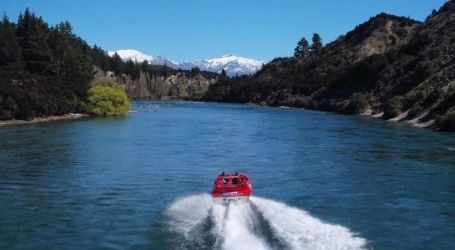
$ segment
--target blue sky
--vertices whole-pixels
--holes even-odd
[[[275,57],[292,55],[296,43],[303,35],[310,41],[312,33],[319,32],[324,42],[329,42],[380,12],[404,16],[423,21],[432,9],[439,9],[446,0],[267,0],[195,0],[191,1],[177,0],[164,0],[160,1],[148,0],[121,1],[83,0],[72,1],[56,0],[0,0],[0,11],[4,12],[15,22],[19,13],[28,7],[52,25],[67,20],[71,22],[76,33],[92,45],[97,44],[106,50],[134,48],[148,54],[161,55],[176,61],[212,58],[229,53],[260,60],[270,60]]]

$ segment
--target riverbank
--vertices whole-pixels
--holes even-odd
[[[408,110],[391,119],[382,119],[384,112],[374,113],[372,109],[368,109],[361,113],[357,114],[358,116],[369,117],[375,119],[380,119],[384,121],[393,122],[404,123],[416,128],[427,128],[431,129],[438,130],[439,128],[436,123],[436,119],[427,119],[428,111],[422,114],[415,118],[408,119],[408,114],[410,110]],[[286,106],[279,106],[276,108],[287,109],[296,109],[296,107]],[[338,112],[332,111],[326,111],[329,112],[343,114]],[[305,109],[304,107],[300,109]]]
[[[38,123],[55,121],[70,120],[85,118],[89,117],[89,115],[88,114],[76,113],[67,113],[69,114],[51,116],[37,117],[31,120],[17,120],[13,119],[13,120],[0,121],[0,127],[7,126],[22,125],[33,124]]]
[[[428,119],[427,117],[429,113],[428,111],[425,112],[418,116],[414,118],[408,118],[408,115],[410,110],[406,110],[406,111],[393,118],[385,120],[383,121],[395,122],[404,123],[417,128],[429,128],[437,130],[438,128],[435,119]],[[369,109],[357,115],[368,117],[370,117],[376,119],[382,119],[383,117],[384,112],[377,113],[373,114],[373,110]]]

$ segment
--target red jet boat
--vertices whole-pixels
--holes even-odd
[[[250,196],[252,192],[252,187],[250,179],[246,175],[235,173],[231,173],[225,174],[224,172],[216,178],[214,187],[212,193],[213,200],[217,203],[222,204],[227,204],[231,202],[248,202]]]

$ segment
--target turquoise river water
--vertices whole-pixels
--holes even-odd
[[[133,109],[126,118],[99,118],[0,128],[0,249],[362,249],[455,249],[455,135],[414,128],[395,123],[329,113],[295,109],[266,108],[244,105],[167,101],[135,102]],[[221,171],[232,172],[238,171],[247,174],[253,181],[253,196],[248,204],[214,205],[209,195],[215,178]]]

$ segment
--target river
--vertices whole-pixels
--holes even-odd
[[[298,109],[265,108],[247,105],[168,101],[134,102],[132,111],[126,118],[96,118],[0,128],[0,249],[287,249],[355,249],[362,248],[385,249],[447,249],[455,247],[455,135],[366,118]],[[253,196],[249,204],[234,204],[226,207],[213,204],[209,195],[215,178],[222,172],[244,172],[253,180]]]

